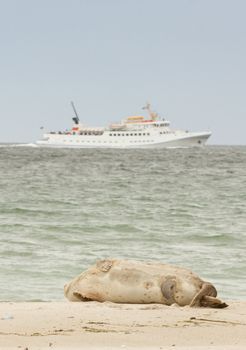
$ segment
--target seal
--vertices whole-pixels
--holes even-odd
[[[101,302],[108,301],[118,303],[134,303],[138,304],[157,303],[168,305],[177,304],[181,306],[202,307],[223,308],[229,305],[216,298],[217,292],[214,286],[210,283],[204,281],[191,271],[185,268],[156,262],[145,262],[129,260],[106,259],[108,260],[101,260],[87,270],[83,272],[64,287],[64,295],[71,301],[97,301]]]

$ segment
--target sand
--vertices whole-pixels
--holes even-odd
[[[188,307],[168,306],[156,304],[141,305],[88,302],[84,303],[58,302],[44,303],[40,302],[20,303],[0,303],[0,349],[26,349],[31,350],[44,349],[147,349],[206,350],[214,349],[225,350],[246,350],[246,301],[242,302],[229,302],[229,307],[224,309],[192,308]]]

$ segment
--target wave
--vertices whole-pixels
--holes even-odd
[[[34,143],[8,143],[6,144],[0,144],[0,147],[3,148],[7,148],[22,147],[36,147],[34,148],[38,147],[38,145]]]

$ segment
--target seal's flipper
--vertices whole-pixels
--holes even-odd
[[[162,281],[161,287],[161,291],[163,295],[166,300],[168,305],[175,303],[174,292],[175,294],[176,288],[176,282],[174,277],[167,277],[163,283]]]
[[[190,304],[191,307],[202,306],[201,303],[201,302],[203,298],[208,296],[209,297],[213,297],[215,300],[217,295],[217,291],[215,288],[211,283],[205,282],[204,282],[200,290],[194,297]]]
[[[82,295],[80,292],[75,292],[77,291],[73,292],[73,297],[76,299],[72,301],[80,301],[85,302],[94,300],[83,296]]]
[[[111,268],[113,264],[113,260],[101,260],[96,263],[96,267],[101,271],[104,272],[108,272]]]
[[[205,296],[201,298],[200,306],[204,307],[219,308],[224,308],[228,307],[228,304],[225,303],[218,299],[214,297],[209,296]]]

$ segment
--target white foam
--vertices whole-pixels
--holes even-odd
[[[34,143],[24,143],[22,144],[0,144],[0,147],[2,148],[6,148],[21,147],[38,147],[38,145]]]

